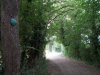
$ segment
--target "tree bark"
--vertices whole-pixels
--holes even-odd
[[[2,8],[1,13],[1,37],[2,47],[3,53],[4,67],[4,75],[19,75],[20,63],[20,48],[19,41],[19,37],[18,28],[19,30],[18,25],[18,7],[19,9],[18,4],[19,1],[17,0],[2,0],[2,3],[1,10]],[[15,18],[17,21],[17,25],[15,26],[11,26],[10,22],[11,18]]]

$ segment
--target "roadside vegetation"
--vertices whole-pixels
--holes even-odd
[[[63,53],[67,56],[75,59],[80,60],[97,67],[100,67],[100,0],[22,0],[15,2],[17,0],[7,0],[3,0],[0,7],[2,12],[1,11],[0,18],[0,46],[0,75],[7,75],[9,72],[9,75],[19,75],[21,72],[21,75],[46,75],[48,74],[48,70],[47,61],[45,57],[45,51],[46,45],[50,44],[49,45],[49,48],[52,48],[54,40],[57,43],[63,45],[64,47]],[[17,25],[14,26],[13,27],[11,23],[8,22],[13,18],[15,23],[13,23]],[[59,44],[59,49],[58,47],[56,47],[56,51],[60,52],[60,46]],[[56,40],[55,39],[51,40],[50,37],[56,37]],[[11,63],[12,64],[14,65],[12,67]]]

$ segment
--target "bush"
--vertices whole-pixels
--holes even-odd
[[[22,70],[21,73],[21,75],[48,75],[48,73],[47,62],[45,58],[39,58],[34,66],[35,67],[31,69],[27,69],[25,66]]]

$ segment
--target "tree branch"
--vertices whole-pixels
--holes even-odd
[[[66,11],[64,11],[60,13],[51,20],[47,23],[49,24],[53,23],[51,22],[53,21],[58,17],[71,10],[75,10],[73,9],[73,8]]]

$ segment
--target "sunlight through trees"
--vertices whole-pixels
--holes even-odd
[[[0,66],[0,75],[20,75],[18,74],[25,75],[48,75],[48,68],[47,70],[48,65],[48,61],[45,56],[45,53],[47,57],[49,55],[48,54],[53,57],[53,56],[58,55],[60,55],[54,52],[60,52],[64,55],[87,63],[97,67],[100,67],[100,0],[19,0],[21,1],[15,0],[2,0],[1,2],[0,0],[1,5],[0,6],[1,10],[0,19]],[[39,70],[41,72],[36,72]],[[19,72],[20,69],[20,74]]]

